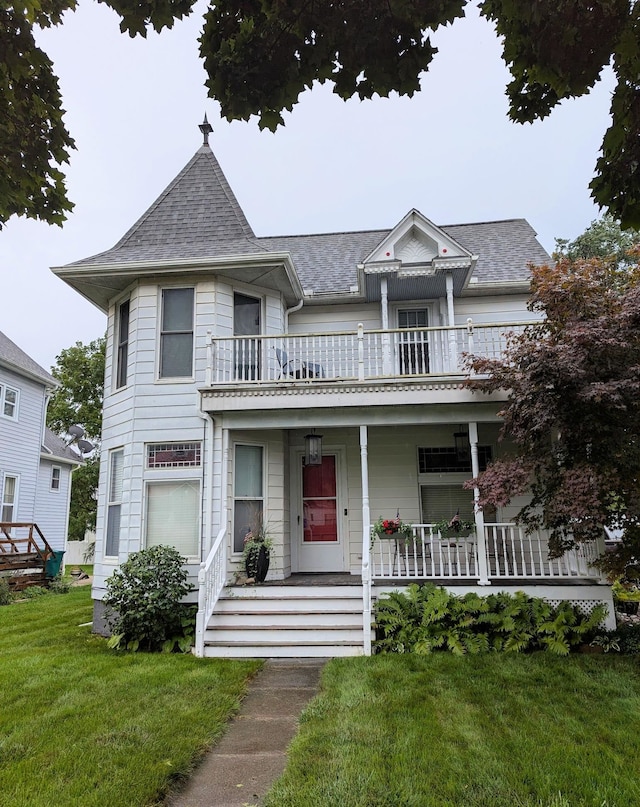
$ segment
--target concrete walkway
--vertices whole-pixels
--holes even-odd
[[[285,769],[287,748],[297,731],[299,714],[318,691],[320,672],[327,659],[269,659],[252,682],[238,714],[230,723],[226,733],[218,743],[205,757],[183,789],[167,801],[168,807],[245,807],[259,804],[273,782]]]

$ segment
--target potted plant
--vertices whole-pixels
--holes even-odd
[[[267,532],[265,525],[260,515],[246,532],[243,544],[243,560],[247,577],[259,583],[265,580],[270,564],[270,555],[273,543]]]
[[[413,530],[410,524],[405,523],[400,519],[399,514],[395,518],[389,519],[384,519],[380,516],[374,525],[372,531],[372,535],[376,536],[380,539],[393,538],[402,538],[409,539],[413,537]]]
[[[633,615],[637,614],[640,604],[640,590],[630,582],[624,582],[620,579],[616,579],[612,585],[612,593],[616,610],[623,614]]]
[[[471,530],[475,529],[475,522],[465,520],[460,518],[458,511],[452,519],[439,521],[433,524],[433,532],[438,534],[442,540],[445,540],[457,537],[461,535],[468,534]]]

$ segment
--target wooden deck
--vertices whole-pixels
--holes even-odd
[[[6,577],[9,587],[13,591],[20,591],[33,585],[45,586],[49,584],[51,577],[47,571],[47,562],[55,557],[55,553],[38,527],[36,523],[0,522],[0,575]]]

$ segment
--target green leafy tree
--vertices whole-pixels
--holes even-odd
[[[47,412],[47,426],[60,435],[67,435],[71,426],[77,424],[83,426],[87,438],[95,445],[95,449],[82,465],[73,472],[68,535],[70,540],[83,540],[86,530],[94,530],[96,525],[97,502],[95,494],[98,485],[105,363],[105,338],[84,345],[79,342],[61,352],[51,372],[61,385],[52,395]]]
[[[223,116],[230,120],[259,116],[259,126],[274,129],[282,122],[281,111],[292,109],[302,91],[318,82],[331,81],[341,98],[387,96],[393,91],[410,96],[419,89],[420,74],[428,69],[436,52],[428,33],[463,16],[470,0],[356,0],[303,2],[299,0],[213,0],[205,14],[200,46],[210,96],[220,103]],[[535,0],[483,0],[480,13],[494,24],[503,44],[503,58],[513,77],[507,88],[510,119],[522,123],[544,118],[563,99],[585,95],[592,89],[604,67],[612,63],[618,83],[612,98],[612,124],[606,132],[591,187],[593,198],[626,226],[640,226],[640,4],[626,0]],[[6,55],[0,66],[0,162],[0,226],[11,214],[34,216],[59,225],[70,207],[58,165],[66,161],[73,142],[63,126],[58,83],[48,57],[35,44],[32,27],[58,25],[64,11],[75,8],[76,0],[8,0],[0,14],[0,52]],[[149,26],[159,31],[191,12],[196,0],[101,0],[121,15],[121,31],[144,37]]]
[[[623,230],[618,221],[612,216],[607,214],[599,219],[592,221],[589,227],[580,235],[571,241],[567,239],[555,238],[556,248],[554,255],[557,258],[566,258],[572,261],[593,258],[599,258],[613,261],[621,268],[634,263],[633,247],[640,242],[640,234],[635,230]]]
[[[511,340],[502,360],[471,357],[470,364],[479,376],[466,381],[467,387],[481,393],[505,390],[509,397],[502,410],[502,437],[511,439],[518,452],[498,459],[466,487],[477,484],[481,492],[480,504],[503,506],[518,496],[531,493],[531,501],[520,510],[516,519],[530,529],[543,528],[550,530],[550,547],[556,556],[577,542],[601,537],[604,524],[611,528],[624,527],[624,540],[615,553],[606,555],[602,566],[609,571],[621,573],[629,562],[640,557],[640,265],[637,251],[635,263],[621,271],[615,261],[600,258],[572,261],[563,257],[553,266],[533,267],[531,308],[545,317]]]

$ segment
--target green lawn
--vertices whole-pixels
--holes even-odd
[[[301,729],[292,746],[287,769],[266,800],[268,807],[627,807],[640,805],[640,666],[636,657],[572,655],[566,658],[540,653],[530,655],[490,654],[460,658],[442,652],[428,657],[389,655],[333,661],[324,669],[323,691],[303,714]]]
[[[121,654],[107,649],[105,640],[92,635],[87,624],[91,618],[90,586],[74,587],[69,594],[46,596],[0,608],[0,806],[7,807],[142,807],[158,802],[173,781],[188,772],[194,760],[221,734],[228,716],[236,710],[248,680],[260,663],[194,659],[191,655]]]

